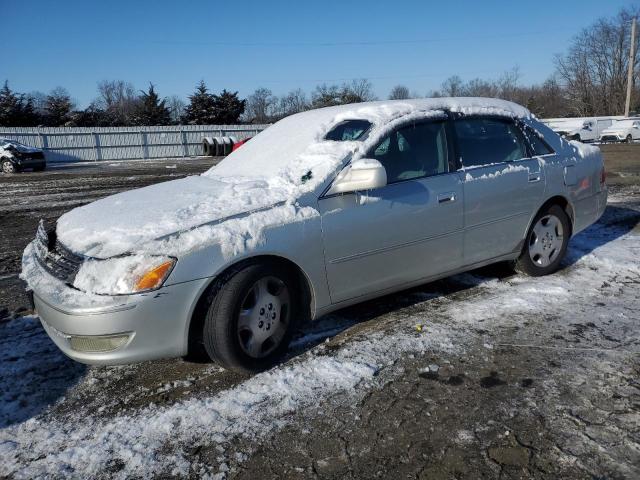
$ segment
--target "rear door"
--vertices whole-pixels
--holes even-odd
[[[517,250],[525,235],[529,220],[540,205],[545,189],[544,170],[538,157],[532,155],[522,132],[512,119],[479,116],[458,118],[454,120],[457,143],[463,167],[465,232],[463,253],[465,265],[470,265],[505,255]]]
[[[335,303],[371,293],[385,290],[456,268],[462,263],[463,215],[462,183],[456,170],[451,147],[450,128],[446,119],[405,125],[382,137],[366,156],[381,161],[387,172],[387,185],[378,189],[323,197],[319,199],[327,275],[332,301]]]

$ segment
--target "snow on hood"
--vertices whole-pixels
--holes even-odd
[[[276,123],[224,159],[220,164],[201,175],[159,184],[118,194],[75,209],[61,216],[57,224],[57,234],[60,241],[74,252],[93,257],[104,258],[130,252],[149,252],[161,247],[171,249],[160,252],[178,255],[197,248],[207,241],[227,242],[232,244],[221,250],[236,254],[247,244],[239,240],[249,237],[259,239],[265,226],[307,219],[318,212],[311,207],[297,205],[301,196],[318,188],[349,157],[366,148],[367,144],[359,141],[343,142],[326,141],[322,138],[332,126],[346,119],[366,119],[373,123],[370,139],[384,130],[397,119],[432,115],[445,109],[457,112],[495,114],[513,117],[531,117],[527,109],[507,101],[481,98],[438,98],[429,99],[375,102],[318,109],[290,116]],[[264,210],[279,204],[279,208],[265,214]],[[229,218],[247,214],[250,220]],[[239,228],[251,228],[250,232],[240,232]],[[176,233],[173,239],[163,238]],[[206,229],[206,235],[196,230]]]
[[[32,153],[41,152],[42,150],[38,148],[28,146],[14,140],[6,139],[2,138],[4,139],[0,139],[0,148],[5,149],[9,147],[13,147],[17,150],[22,153]]]

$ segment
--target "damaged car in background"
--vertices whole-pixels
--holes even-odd
[[[15,140],[0,138],[0,168],[3,173],[14,173],[19,172],[25,169],[31,169],[34,171],[43,171],[46,167],[46,160],[43,150],[25,145]]]
[[[502,260],[529,276],[549,275],[560,268],[570,238],[600,218],[608,201],[603,162],[599,148],[562,139],[524,108],[511,102],[482,98],[441,98],[377,102],[323,108],[293,115],[275,123],[204,174],[124,192],[75,209],[61,216],[55,225],[40,224],[35,240],[24,250],[22,278],[27,282],[44,329],[65,354],[84,363],[113,364],[188,355],[209,358],[229,369],[255,372],[273,365],[285,352],[293,332],[301,323],[353,304]]]

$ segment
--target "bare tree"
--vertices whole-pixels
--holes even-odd
[[[595,24],[579,33],[574,39],[567,53],[556,57],[555,61],[558,75],[565,85],[571,110],[578,115],[604,115],[621,114],[624,110],[625,93],[627,80],[626,75],[629,60],[631,18],[640,14],[640,8],[632,7],[621,10],[615,18],[598,20]],[[637,68],[637,58],[633,70]],[[637,37],[635,41],[640,43]]]
[[[274,113],[274,109],[278,99],[273,95],[272,91],[266,88],[258,88],[247,98],[244,117],[247,121],[255,123],[269,123]]]
[[[301,112],[309,108],[309,103],[306,94],[302,89],[298,88],[289,92],[278,100],[276,117],[283,118],[289,115]]]
[[[343,103],[341,98],[342,92],[338,85],[332,85],[322,84],[317,86],[311,94],[312,100],[311,104],[312,108],[319,108],[338,105]]]
[[[130,119],[136,106],[138,100],[135,89],[132,84],[121,80],[105,80],[98,83],[98,90],[99,96],[95,103],[97,107],[105,111],[111,125],[126,125],[130,123]]]
[[[173,95],[168,97],[166,101],[167,108],[169,109],[172,123],[179,124],[180,122],[186,106],[186,104],[178,95]]]
[[[444,81],[441,86],[442,96],[455,97],[464,95],[463,82],[461,78],[457,75],[453,75]]]
[[[389,95],[389,99],[392,100],[399,100],[411,98],[410,97],[409,89],[405,86],[401,85],[396,85],[398,86],[393,87]]]
[[[492,98],[498,96],[498,90],[495,84],[492,82],[478,78],[476,78],[469,81],[464,88],[465,92],[468,96],[479,97],[487,97]]]
[[[376,100],[377,98],[373,91],[373,84],[368,80],[363,78],[361,79],[355,79],[348,83],[343,84],[342,91],[342,103],[356,103]]]

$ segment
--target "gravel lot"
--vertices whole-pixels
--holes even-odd
[[[55,168],[45,172],[0,177],[0,477],[32,478],[40,476],[112,477],[151,476],[248,478],[640,478],[640,189],[637,185],[640,146],[604,146],[612,185],[610,204],[600,222],[574,238],[562,271],[538,280],[515,275],[497,265],[355,306],[324,318],[296,336],[289,358],[282,366],[251,378],[225,372],[214,365],[189,363],[179,359],[119,367],[88,367],[72,362],[59,353],[27,308],[18,277],[21,250],[31,240],[39,217],[54,219],[68,209],[111,193],[200,172],[216,161],[209,159],[132,162]]]

